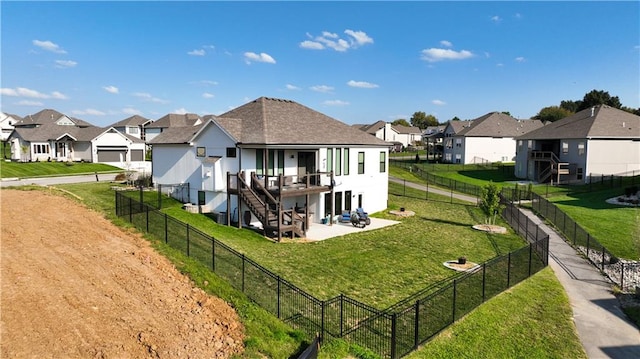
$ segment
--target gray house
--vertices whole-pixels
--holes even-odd
[[[557,183],[579,182],[588,183],[591,177],[604,174],[631,175],[640,171],[640,117],[631,113],[604,105],[590,108],[517,137],[517,151],[515,173],[517,177],[542,183],[546,182]]]

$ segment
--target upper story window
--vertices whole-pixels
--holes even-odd
[[[461,138],[456,138],[455,141],[456,147],[461,147]]]
[[[569,145],[567,141],[562,141],[562,153],[564,154],[568,154],[569,152]]]
[[[206,148],[204,147],[197,147],[196,152],[196,156],[199,157],[205,157],[206,155]]]
[[[365,168],[365,153],[363,152],[358,152],[358,174],[364,174]]]
[[[350,149],[346,148],[344,150],[344,175],[348,175],[349,173],[349,150]]]
[[[226,150],[226,157],[231,158],[235,158],[237,155],[237,148],[233,147],[227,147]]]
[[[137,127],[130,127],[129,129],[129,133],[132,134],[138,134],[139,132],[139,128]]]
[[[386,170],[386,153],[384,152],[380,152],[380,173],[384,173]]]
[[[332,148],[328,148],[327,151],[327,172],[329,172],[333,171],[333,150]]]
[[[336,160],[335,171],[335,175],[341,175],[342,169],[342,149],[340,148],[336,148]]]
[[[579,142],[578,145],[578,155],[584,155],[585,151],[585,143],[583,142]]]

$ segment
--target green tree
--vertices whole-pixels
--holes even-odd
[[[573,113],[577,112],[582,103],[582,101],[564,100],[560,102],[560,107],[572,113]]]
[[[495,219],[497,215],[501,209],[498,186],[491,182],[483,186],[481,194],[481,200],[479,206],[486,216],[487,224],[495,224]]]
[[[436,117],[432,115],[426,115],[426,113],[422,111],[418,111],[413,114],[410,120],[411,125],[421,128],[419,129],[424,129],[429,126],[437,126],[439,123]]]
[[[618,109],[622,107],[622,104],[617,96],[611,96],[608,92],[595,89],[584,95],[583,99],[580,106],[578,107],[578,111],[602,104],[610,106]]]
[[[573,113],[568,110],[559,106],[549,106],[540,110],[533,118],[540,120],[544,122],[554,122],[561,119],[571,115]]]
[[[461,119],[456,116],[452,118],[451,121],[461,121]]]
[[[395,125],[407,126],[407,127],[411,126],[409,122],[408,123],[406,119],[397,119],[390,124]]]
[[[505,114],[509,116],[511,116],[510,112],[508,111],[503,111],[500,113]]]

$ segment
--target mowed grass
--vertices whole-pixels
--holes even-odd
[[[122,172],[123,170],[113,166],[99,163],[65,162],[10,162],[0,161],[0,178],[22,178],[41,177],[63,175],[88,174],[107,172]]]
[[[403,232],[392,231],[388,234],[392,239],[379,241],[377,235],[352,238],[348,236],[315,243],[269,243],[261,236],[251,231],[218,225],[202,215],[188,214],[188,219],[202,222],[218,238],[242,251],[266,249],[286,263],[305,262],[286,258],[298,255],[306,259],[308,267],[286,269],[290,271],[303,272],[308,269],[319,272],[311,265],[317,262],[318,267],[329,269],[344,283],[349,276],[339,273],[341,268],[357,274],[367,285],[352,285],[367,302],[365,292],[377,293],[376,286],[386,287],[386,283],[363,278],[363,270],[355,268],[355,263],[364,263],[370,273],[387,272],[397,276],[403,276],[401,268],[410,270],[409,275],[422,281],[417,287],[425,286],[427,277],[440,278],[451,274],[440,265],[442,261],[456,258],[461,254],[445,238],[447,234],[455,233],[475,222],[478,215],[472,207],[391,196],[389,202],[397,207],[401,202],[404,207],[421,213],[412,219],[424,225],[413,227],[416,223],[402,223],[414,229]],[[440,349],[431,349],[431,342],[414,354],[417,358],[438,357],[452,357],[446,353],[460,353],[457,357],[513,357],[513,355],[491,355],[505,353],[505,347],[512,353],[540,353],[534,349],[549,345],[543,357],[585,358],[571,322],[571,309],[560,285],[548,285],[549,279],[555,280],[549,269],[545,269],[546,275],[538,274],[484,304],[452,327],[456,334],[447,338],[446,346],[436,344]],[[171,259],[179,269],[190,276],[197,285],[232,304],[241,318],[247,333],[245,358],[263,357],[288,358],[305,345],[305,339],[232,288],[201,264],[157,240],[152,240],[154,247]],[[117,224],[128,227],[126,223],[113,215],[114,195],[108,183],[60,185],[60,187],[82,197],[91,208],[102,211]],[[491,243],[488,247],[483,245],[477,256],[467,253],[468,260],[479,261],[482,256],[490,257],[523,244],[520,240],[509,235],[507,240],[475,237],[465,230],[462,237],[470,239],[463,245],[456,245],[457,249],[476,248],[478,241]],[[319,358],[339,358],[356,357],[350,345],[340,340],[330,340],[323,345]],[[272,259],[269,264],[258,262],[286,278],[292,279],[278,269],[295,266],[287,263],[282,267],[277,267],[278,260]],[[315,276],[301,273],[296,281],[315,281]],[[380,307],[394,298],[379,291],[378,297],[388,296],[387,300],[379,300]],[[398,287],[397,281],[391,287],[407,293],[413,291]],[[370,262],[379,261],[378,265],[366,262],[370,252],[375,255]],[[318,284],[311,284],[309,290],[322,291]],[[424,261],[410,266],[413,257]],[[168,212],[187,213],[174,207]],[[333,253],[332,258],[323,259],[322,254]],[[562,348],[547,343],[563,342]],[[401,241],[403,233],[413,240]],[[309,247],[311,252],[296,248]],[[329,264],[337,268],[326,268]],[[394,242],[400,247],[395,249]]]
[[[572,319],[572,312],[565,292],[550,268],[546,268],[529,279],[500,294],[479,307],[464,318],[443,331],[419,350],[408,355],[406,359],[444,358],[588,358],[578,339]]]
[[[607,199],[624,195],[624,188],[618,188],[592,192],[583,192],[558,195],[548,198],[558,207],[594,237],[612,253],[618,257],[637,260],[640,256],[640,207],[629,207],[606,203]]]

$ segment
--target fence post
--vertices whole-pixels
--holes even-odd
[[[158,195],[157,197],[158,209],[161,209],[161,200],[162,202],[161,195],[162,191],[161,190],[162,185],[160,184],[158,184]]]
[[[591,234],[587,233],[587,252],[586,254],[588,259],[589,257],[589,251],[590,247],[589,249],[590,243],[590,235]]]
[[[511,262],[511,252],[509,252],[508,255],[508,260],[507,277],[507,288],[511,287],[510,286]]]
[[[142,211],[143,207],[142,208],[143,204],[143,189],[142,185],[140,185],[139,190],[140,207],[140,211]]]
[[[531,277],[532,267],[532,245],[530,242],[529,247],[529,255],[528,272],[528,277]]]
[[[601,266],[601,270],[604,271],[605,259],[605,248],[606,247],[602,246],[602,255]]]
[[[186,227],[186,240],[187,244],[186,253],[189,258],[190,256],[190,236],[189,225],[187,222]]]
[[[242,292],[245,292],[245,255],[243,252],[241,259],[242,257]]]
[[[397,359],[396,346],[397,317],[397,313],[393,313],[391,319],[392,319],[391,332],[391,358],[393,359]]]
[[[344,307],[343,305],[344,301],[344,297],[342,293],[340,295],[340,337],[344,336],[343,335],[344,327],[343,329],[344,317]]]
[[[164,220],[164,224],[165,238],[165,242],[167,245],[168,241],[168,216],[165,212]]]
[[[624,275],[625,263],[623,262],[621,262],[621,271],[620,284],[620,288],[623,292],[624,290]]]
[[[406,179],[404,179],[403,182],[403,196],[406,196]]]
[[[281,308],[281,300],[280,302],[281,296],[281,284],[280,277],[278,274],[277,279],[277,317],[280,318],[281,316],[280,310]]]
[[[483,262],[483,266],[482,283],[482,302],[484,303],[486,300],[486,262],[487,261]]]
[[[149,205],[145,206],[146,212],[145,210],[146,214],[146,231],[148,234],[149,230],[149,206],[147,206]]]
[[[453,284],[453,291],[452,310],[452,323],[455,322],[456,305],[457,283],[457,279],[454,279]]]
[[[215,242],[216,242],[214,238],[211,238],[212,248],[212,271],[215,272]]]
[[[321,341],[320,339],[321,343],[323,340],[325,329],[325,301],[323,300],[320,302],[321,306]]]
[[[415,307],[414,329],[414,350],[417,350],[419,345],[419,316],[420,304],[419,300],[416,300]]]

